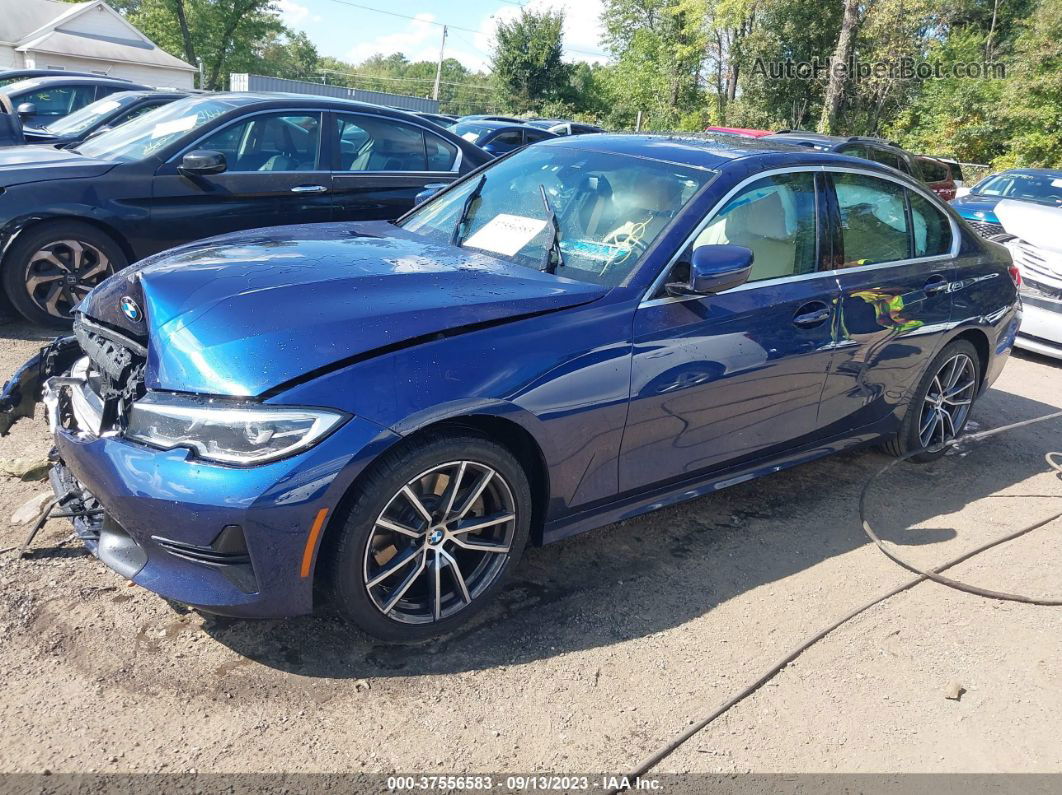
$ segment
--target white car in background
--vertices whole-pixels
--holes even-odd
[[[1022,201],[1002,200],[994,210],[1008,233],[991,238],[1009,249],[1021,275],[1021,295],[1023,303],[1023,316],[1015,345],[1024,349],[1056,358],[1062,358],[1062,207],[1044,206]]]

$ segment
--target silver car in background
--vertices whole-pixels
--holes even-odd
[[[996,205],[995,212],[1008,232],[991,238],[1009,249],[1021,275],[1021,296],[1023,304],[1023,316],[1015,345],[1022,349],[1062,359],[1062,230],[1062,207],[1044,206],[1022,201],[1005,200]]]

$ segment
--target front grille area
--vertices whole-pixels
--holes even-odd
[[[144,370],[146,363],[146,349],[139,343],[83,317],[78,317],[74,323],[74,334],[85,356],[72,369],[67,377],[54,379],[55,424],[69,430],[96,435],[123,428],[131,403],[144,395]]]
[[[1003,234],[1005,231],[1002,225],[998,223],[994,223],[968,220],[967,223],[982,237],[986,239],[990,238],[995,235]]]

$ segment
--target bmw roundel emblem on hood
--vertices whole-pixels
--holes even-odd
[[[134,322],[138,322],[142,320],[143,315],[141,310],[137,303],[130,296],[125,296],[120,299],[120,308],[123,314],[129,319]]]

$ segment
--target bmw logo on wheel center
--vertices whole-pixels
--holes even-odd
[[[142,312],[135,300],[128,296],[121,297],[119,304],[122,313],[133,322],[139,322],[142,318]]]

